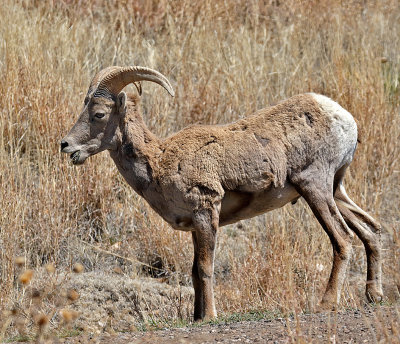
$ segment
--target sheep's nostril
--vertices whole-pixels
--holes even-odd
[[[61,142],[61,153],[64,149],[65,148],[69,145],[68,142],[67,142],[63,140]]]

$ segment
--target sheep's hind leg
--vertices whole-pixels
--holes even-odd
[[[336,203],[340,212],[348,225],[357,235],[363,243],[367,257],[367,276],[366,293],[367,299],[371,302],[380,302],[383,297],[381,277],[381,253],[380,226],[374,219],[355,204],[348,196],[343,185],[340,183],[337,188],[334,195]]]
[[[300,175],[293,179],[292,182],[296,187],[298,191],[308,203],[314,214],[329,237],[333,248],[333,264],[326,290],[320,305],[320,309],[331,309],[339,303],[341,291],[346,273],[347,268],[351,255],[352,248],[351,241],[353,234],[347,226],[338,209],[333,198],[332,185],[323,181],[315,181],[313,177],[319,174],[309,171],[304,177]]]
[[[193,217],[194,230],[192,234],[194,249],[194,261],[192,271],[193,286],[195,291],[194,317],[194,321],[211,319],[217,317],[214,300],[213,289],[214,255],[216,240],[216,233],[218,225],[218,213],[216,210],[204,209],[196,212]]]

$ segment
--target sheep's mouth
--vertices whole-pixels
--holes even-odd
[[[79,164],[79,160],[81,151],[79,150],[75,151],[70,155],[71,160],[74,165]]]

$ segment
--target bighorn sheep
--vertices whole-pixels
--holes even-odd
[[[214,252],[218,227],[267,212],[303,197],[330,238],[333,248],[333,265],[321,307],[331,307],[338,303],[351,252],[353,232],[363,241],[367,255],[367,278],[366,293],[369,301],[378,301],[382,299],[380,225],[348,197],[342,182],[346,170],[353,158],[357,143],[357,127],[352,115],[335,102],[325,96],[311,93],[294,96],[274,106],[263,109],[248,117],[231,124],[219,126],[196,125],[190,126],[165,139],[161,139],[152,134],[145,125],[139,107],[139,98],[134,95],[127,96],[122,90],[126,85],[144,80],[156,82],[174,96],[174,91],[166,77],[151,68],[136,67],[109,67],[102,70],[93,78],[84,102],[84,107],[79,119],[61,143],[61,152],[71,153],[72,164],[82,164],[89,156],[108,150],[118,169],[131,187],[146,200],[155,211],[176,230],[191,231],[194,247],[194,258],[192,277],[195,292],[194,320],[216,318],[213,290],[213,274]]]

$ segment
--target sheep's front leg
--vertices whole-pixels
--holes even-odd
[[[216,240],[216,232],[218,227],[219,217],[217,210],[205,209],[196,212],[193,217],[194,230],[192,234],[194,249],[194,260],[192,272],[193,285],[195,290],[194,321],[211,319],[217,317],[214,300],[213,289],[214,255]]]

